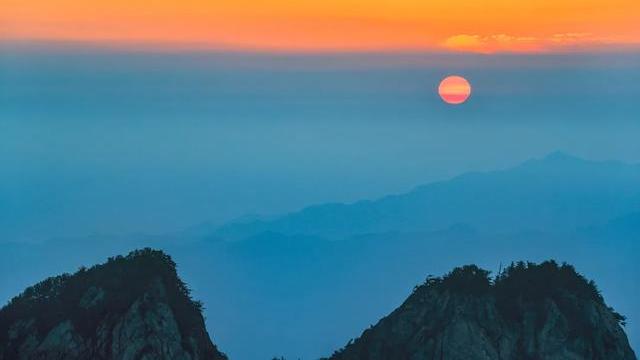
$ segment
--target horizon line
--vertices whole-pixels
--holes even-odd
[[[516,57],[525,56],[602,55],[629,55],[640,54],[640,43],[600,44],[596,46],[567,46],[550,49],[530,49],[483,51],[464,49],[454,49],[443,47],[393,47],[387,46],[355,47],[275,47],[238,44],[221,44],[206,42],[175,42],[132,40],[94,40],[22,38],[20,39],[0,39],[0,48],[8,48],[14,50],[76,50],[136,53],[185,54],[233,54],[298,56],[373,55],[432,55],[449,56],[453,55],[487,57],[497,56]]]

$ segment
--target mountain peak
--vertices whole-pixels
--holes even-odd
[[[569,166],[570,169],[575,168],[575,165],[580,165],[589,164],[593,162],[559,150],[550,153],[542,157],[538,158],[533,158],[529,160],[525,161],[518,166],[515,167],[515,169],[539,169],[541,166],[545,168],[549,166],[555,167],[560,166]]]
[[[593,282],[586,280],[569,265],[548,261],[540,264],[518,262],[508,267],[494,279],[490,279],[489,272],[474,265],[469,265],[455,269],[443,277],[429,277],[423,285],[416,287],[412,295],[397,309],[374,326],[363,332],[362,336],[332,356],[333,360],[394,359],[520,359],[614,359],[631,360],[636,358],[621,327],[625,318],[608,307]]]
[[[550,153],[545,156],[542,160],[547,161],[575,161],[584,162],[585,160],[581,158],[575,156],[559,150]]]
[[[126,256],[111,257],[105,264],[81,269],[73,275],[67,274],[49,278],[27,289],[0,310],[0,358],[56,358],[75,359],[98,358],[185,359],[226,359],[210,340],[205,328],[200,303],[191,299],[187,285],[178,278],[174,261],[166,253],[148,248],[134,251]]]

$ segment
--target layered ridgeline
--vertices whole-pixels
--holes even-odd
[[[344,238],[355,235],[391,232],[420,232],[444,229],[456,224],[467,224],[479,230],[502,233],[526,230],[570,232],[583,227],[600,226],[619,217],[640,211],[640,166],[607,161],[588,161],[557,152],[540,159],[530,160],[515,167],[504,170],[479,173],[467,173],[447,181],[433,183],[421,186],[409,192],[350,204],[321,204],[308,207],[300,211],[269,219],[242,219],[215,229],[209,236],[214,239],[236,240],[267,232],[288,235],[305,235],[329,238]]]
[[[144,249],[110,259],[105,264],[81,269],[73,275],[66,274],[49,278],[27,289],[0,310],[0,359],[226,359],[225,355],[219,352],[208,336],[201,313],[202,307],[200,303],[191,299],[187,286],[178,278],[175,264],[169,256],[159,251]]]
[[[623,359],[637,359],[622,328],[625,318],[606,305],[594,283],[586,280],[569,265],[558,266],[555,262],[545,262],[539,265],[520,263],[510,266],[493,280],[489,279],[489,272],[472,265],[458,268],[441,278],[428,278],[424,284],[416,288],[410,297],[397,309],[332,356],[332,360],[383,360],[428,359],[464,360],[533,359],[563,360],[594,359],[608,360]]]

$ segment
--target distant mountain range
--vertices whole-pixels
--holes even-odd
[[[288,235],[310,235],[333,239],[357,235],[395,231],[419,232],[443,229],[459,223],[464,223],[480,230],[503,232],[527,230],[548,231],[572,231],[580,227],[602,225],[613,219],[640,210],[640,166],[611,162],[586,161],[557,151],[540,160],[531,160],[511,169],[482,173],[468,173],[446,181],[421,186],[408,193],[383,197],[372,201],[362,201],[351,204],[324,204],[307,207],[299,211],[268,220],[236,221],[215,230],[210,236],[215,239],[234,240],[245,238],[264,232],[272,232]]]

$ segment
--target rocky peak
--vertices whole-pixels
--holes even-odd
[[[111,258],[104,264],[82,269],[72,275],[66,274],[47,279],[27,289],[0,310],[0,359],[195,359],[227,359],[211,341],[205,327],[200,303],[192,300],[187,285],[178,278],[175,264],[169,256],[160,251],[145,249],[132,252],[128,255]]]
[[[423,285],[416,287],[413,293],[401,306],[331,357],[336,360],[351,359],[391,360],[414,359],[480,360],[507,359],[600,359],[604,360],[637,359],[622,328],[625,318],[606,305],[594,283],[585,279],[570,266],[549,261],[540,264],[524,263],[513,264],[492,280],[488,272],[473,265],[457,268],[443,277],[429,277]]]

